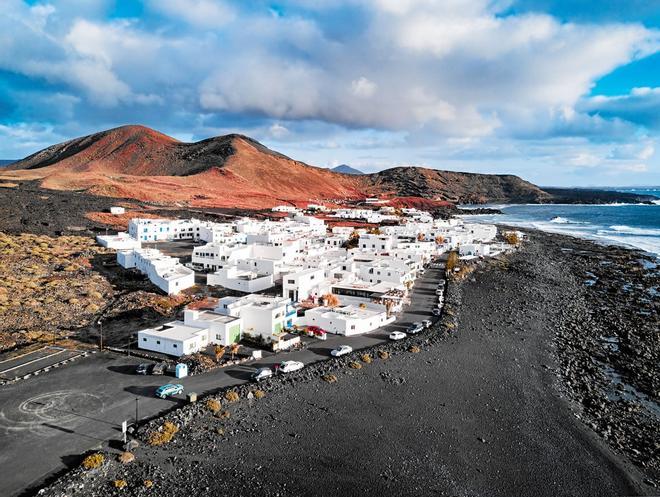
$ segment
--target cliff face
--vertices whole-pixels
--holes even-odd
[[[414,167],[392,169],[372,174],[342,174],[302,163],[271,150],[251,138],[234,134],[212,138],[194,143],[185,143],[143,126],[124,126],[51,146],[5,168],[0,175],[8,179],[39,179],[43,187],[62,190],[85,190],[100,195],[132,198],[163,203],[182,203],[199,206],[265,208],[280,203],[302,204],[309,201],[338,200],[356,200],[366,196],[415,197],[437,202],[448,201],[453,203],[518,202],[538,202],[549,201],[550,196],[534,185],[515,176],[461,173]]]

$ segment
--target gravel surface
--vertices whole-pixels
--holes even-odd
[[[644,300],[649,283],[657,281],[654,268],[637,252],[598,247],[589,242],[534,232],[524,248],[508,258],[487,262],[460,284],[449,285],[447,312],[442,321],[426,334],[373,350],[371,363],[358,353],[311,366],[300,372],[261,384],[236,388],[241,400],[232,404],[217,394],[223,408],[215,415],[202,402],[174,411],[166,417],[181,428],[167,445],[152,448],[144,442],[164,421],[156,419],[141,429],[134,462],[122,465],[111,452],[98,470],[74,470],[40,493],[47,496],[142,495],[176,496],[201,495],[440,495],[465,496],[558,495],[607,496],[656,494],[658,431],[657,402],[657,341],[649,343],[657,332],[657,298]],[[638,282],[640,287],[625,293],[608,290],[617,281]],[[617,330],[618,350],[598,337]],[[607,393],[615,381],[622,385],[619,397]],[[258,387],[266,393],[263,399],[250,398]],[[587,283],[586,270],[598,277],[598,283]],[[114,486],[116,479],[127,483],[120,491]],[[390,352],[387,359],[379,357],[377,350]]]

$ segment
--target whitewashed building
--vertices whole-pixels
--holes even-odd
[[[288,298],[252,294],[241,297],[225,297],[219,300],[216,312],[242,318],[243,333],[256,337],[260,336],[266,341],[275,341],[285,328],[294,324],[296,312]]]
[[[96,237],[96,240],[99,245],[104,247],[116,250],[129,250],[141,248],[141,242],[132,237],[125,232],[119,232],[115,235],[100,235]]]
[[[132,249],[134,250],[119,251],[117,254],[117,261],[123,268],[135,268],[147,276],[149,280],[169,295],[176,294],[195,285],[195,274],[193,270],[179,264],[179,259],[168,256],[157,250],[153,249]]]
[[[350,336],[368,333],[380,327],[387,325],[395,320],[394,316],[388,317],[384,306],[379,306],[363,307],[351,305],[331,308],[329,307],[319,307],[307,310],[303,319],[305,324],[317,326],[330,333]]]

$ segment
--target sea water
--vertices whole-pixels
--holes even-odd
[[[514,226],[534,228],[549,232],[571,235],[601,242],[637,248],[660,257],[660,200],[652,205],[638,204],[603,204],[599,205],[557,204],[493,205],[488,206],[503,211],[501,215],[466,215],[462,218],[475,222],[501,223]],[[617,191],[657,196],[660,199],[660,187],[652,188],[621,189]]]

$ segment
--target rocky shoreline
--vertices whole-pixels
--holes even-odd
[[[222,407],[201,402],[176,409],[162,419],[153,420],[139,430],[135,461],[125,464],[116,460],[117,450],[106,453],[106,462],[95,470],[75,469],[38,494],[48,496],[160,495],[177,497],[198,493],[213,495],[331,495],[342,494],[469,495],[653,495],[658,476],[660,419],[654,411],[658,401],[658,300],[651,290],[658,287],[658,268],[640,252],[599,245],[569,237],[530,231],[530,240],[514,255],[484,263],[463,282],[449,285],[447,311],[442,321],[425,335],[352,355],[315,364],[294,375],[234,389],[239,401],[231,402],[223,391],[215,395]],[[166,418],[180,428],[167,445],[149,446],[150,434],[161,431]]]

